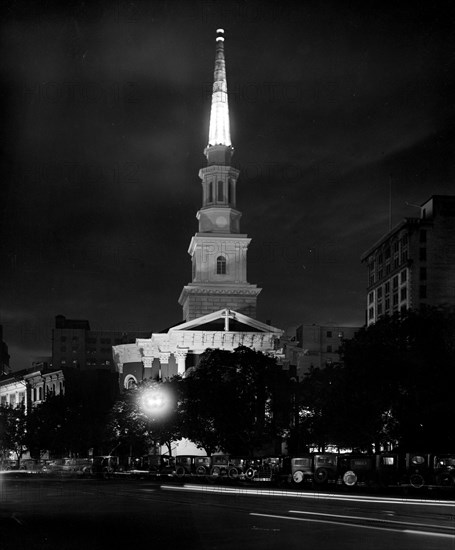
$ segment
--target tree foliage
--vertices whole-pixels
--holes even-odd
[[[425,308],[419,311],[409,311],[389,317],[383,317],[373,325],[362,329],[353,339],[344,341],[342,348],[343,364],[310,372],[303,384],[301,408],[308,413],[305,421],[307,436],[320,445],[328,441],[339,445],[365,449],[390,445],[397,445],[404,449],[420,449],[445,450],[455,448],[455,438],[453,430],[447,428],[454,425],[455,411],[453,404],[453,389],[455,381],[455,311],[448,308]]]
[[[208,350],[202,355],[198,366],[184,378],[184,415],[183,434],[211,454],[218,449],[233,454],[253,454],[255,450],[273,442],[281,427],[278,407],[280,383],[284,378],[274,359],[244,346],[232,352],[223,350]]]
[[[150,448],[156,444],[166,445],[170,454],[172,455],[171,442],[181,438],[181,413],[179,405],[180,378],[176,377],[172,381],[159,382],[152,380],[144,380],[136,386],[124,392],[115,403],[110,412],[107,422],[104,438],[107,445],[129,455],[137,455],[146,454]],[[155,415],[143,407],[143,396],[150,391],[163,391],[171,403],[165,415]]]
[[[27,431],[25,411],[23,407],[11,408],[13,407],[0,407],[0,448],[1,454],[5,456],[10,452],[14,453],[19,464],[22,456],[26,450],[26,443]]]

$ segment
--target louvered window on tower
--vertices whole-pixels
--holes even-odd
[[[218,181],[218,189],[217,198],[218,202],[223,202],[224,197],[223,188],[223,181]]]
[[[208,202],[211,203],[213,202],[213,193],[212,182],[209,182],[208,187]]]
[[[226,274],[226,258],[223,256],[219,256],[217,259],[217,274]]]

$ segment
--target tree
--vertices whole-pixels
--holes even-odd
[[[180,378],[176,377],[170,381],[159,382],[151,380],[145,380],[136,386],[124,392],[122,396],[116,401],[109,414],[105,434],[105,442],[110,447],[117,448],[130,456],[135,455],[146,454],[151,446],[158,444],[167,446],[169,454],[172,454],[171,442],[181,438],[179,400],[179,388]],[[165,408],[165,414],[159,414],[147,407],[144,400],[150,392],[156,392],[166,399]]]
[[[183,432],[185,436],[204,449],[210,456],[216,449],[235,454],[251,454],[267,444],[271,445],[282,427],[282,423],[277,421],[279,417],[278,396],[279,382],[285,377],[276,363],[275,359],[245,347],[240,347],[232,352],[224,350],[208,350],[203,354],[197,367],[188,374],[184,380],[184,419]],[[287,417],[286,428],[289,425]]]
[[[306,408],[308,415],[307,427],[315,442],[328,441],[334,444],[368,450],[398,446],[405,450],[449,450],[455,447],[455,436],[453,430],[447,427],[455,424],[455,413],[452,394],[455,380],[455,312],[453,308],[427,308],[416,311],[408,311],[389,317],[383,317],[371,326],[361,329],[353,339],[345,341],[342,346],[342,365],[310,372],[303,384],[302,410]]]
[[[17,463],[20,467],[20,461],[26,449],[26,441],[27,433],[25,407],[19,407],[15,408],[11,407],[0,407],[0,449],[4,455],[12,451],[16,456]]]

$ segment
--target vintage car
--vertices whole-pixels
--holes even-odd
[[[211,460],[209,456],[189,455],[179,455],[175,457],[175,475],[178,479],[182,479],[186,477],[204,477],[210,474],[211,464]]]
[[[100,476],[105,479],[109,478],[113,476],[115,472],[119,471],[119,456],[106,455],[104,456],[96,456],[93,458],[93,462],[91,466],[91,473],[96,476]]]
[[[313,456],[309,454],[303,454],[298,457],[294,457],[289,460],[284,462],[285,466],[284,472],[288,473],[288,479],[292,484],[300,486],[313,480]]]
[[[338,476],[338,455],[335,453],[315,453],[313,456],[313,480],[315,484],[322,485],[336,481]]]
[[[373,483],[375,478],[375,459],[373,455],[361,454],[348,453],[339,455],[338,464],[338,469],[339,475],[344,485],[348,487],[352,487],[356,485],[369,485]]]
[[[455,454],[439,454],[433,456],[432,465],[432,480],[435,485],[443,487],[455,487]]]

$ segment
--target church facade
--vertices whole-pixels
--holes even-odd
[[[237,186],[239,171],[232,166],[233,148],[231,141],[223,29],[217,29],[214,77],[208,143],[204,151],[208,164],[199,171],[202,187],[202,205],[197,213],[198,231],[191,239],[188,251],[191,258],[192,272],[191,281],[183,287],[178,301],[182,308],[183,322],[161,333],[154,333],[148,338],[138,338],[135,343],[113,346],[114,363],[120,376],[120,385],[125,388],[145,378],[166,379],[178,374],[183,376],[187,370],[197,366],[200,354],[211,348],[230,350],[244,346],[281,358],[280,340],[284,331],[256,320],[257,299],[261,289],[247,281],[247,253],[251,239],[240,230],[241,213],[237,208]]]

